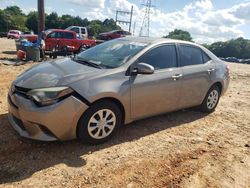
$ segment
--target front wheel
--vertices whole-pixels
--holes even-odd
[[[218,104],[220,97],[221,92],[219,87],[215,85],[211,87],[208,92],[200,107],[201,111],[208,113],[210,113],[214,111]]]
[[[90,144],[99,144],[104,142],[110,139],[115,133],[121,124],[122,122],[122,115],[120,110],[118,106],[114,103],[110,101],[102,101],[96,103],[87,110],[83,115],[79,121],[77,129],[77,133],[78,137],[82,142]]]

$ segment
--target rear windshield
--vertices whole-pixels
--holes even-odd
[[[10,31],[11,34],[18,34],[18,32],[14,31]]]

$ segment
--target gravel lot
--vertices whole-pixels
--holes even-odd
[[[18,66],[8,66],[1,63],[5,58],[10,59],[15,58],[13,52],[15,48],[13,40],[0,39],[0,142],[0,187],[100,187],[189,187],[250,187],[250,65],[230,64],[231,72],[231,82],[229,90],[222,98],[216,111],[208,115],[190,109],[171,113],[139,121],[122,127],[117,136],[107,143],[96,146],[83,145],[77,141],[44,143],[21,138],[11,127],[7,118],[7,105],[6,98],[11,81],[19,74],[33,64],[29,64]]]

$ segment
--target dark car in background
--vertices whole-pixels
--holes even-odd
[[[111,31],[102,33],[99,34],[98,39],[103,40],[110,40],[123,37],[128,36],[132,35],[131,34],[130,32],[121,30],[115,30]]]
[[[5,37],[7,37],[7,32],[0,32],[0,38]]]
[[[235,57],[229,57],[225,58],[225,61],[229,62],[233,62],[238,63],[240,62],[239,59],[238,59]]]

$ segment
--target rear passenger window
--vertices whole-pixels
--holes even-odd
[[[68,39],[73,39],[74,38],[73,33],[65,32],[63,34],[63,38]]]
[[[203,62],[206,63],[210,61],[212,59],[204,52],[202,52],[203,58]]]
[[[157,69],[161,69],[177,67],[177,60],[176,49],[175,45],[164,45],[151,50],[151,51],[148,52],[139,59],[139,62],[143,62],[152,65],[157,71]]]
[[[195,47],[180,45],[179,47],[181,63],[181,66],[183,66],[196,65],[203,64],[203,58],[201,49]]]

